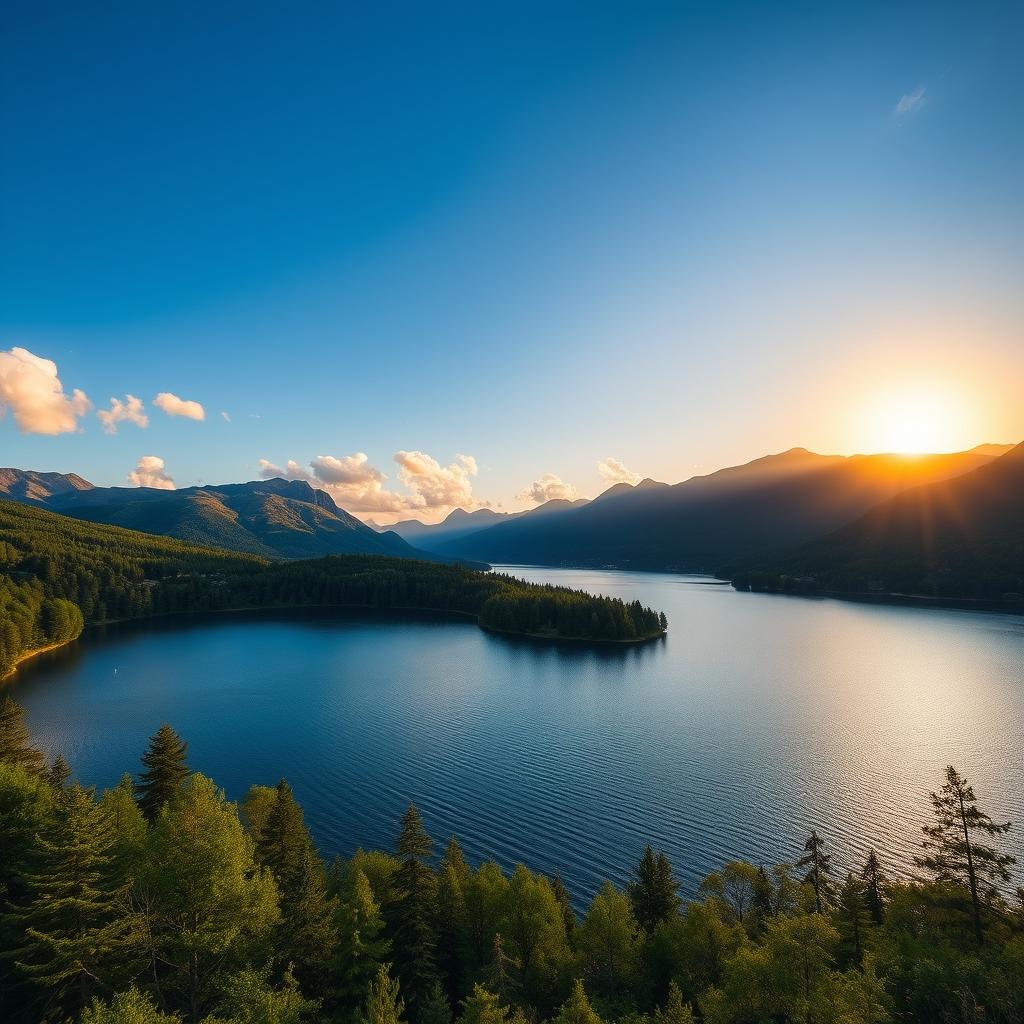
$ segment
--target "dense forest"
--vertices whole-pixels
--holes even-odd
[[[664,617],[645,607],[564,588],[527,584],[510,577],[454,566],[368,555],[334,556],[308,561],[282,563],[119,528],[83,522],[30,506],[0,501],[0,677],[8,673],[25,653],[77,637],[84,625],[167,613],[303,605],[352,605],[376,608],[420,608],[474,615],[482,627],[507,632],[562,638],[630,642],[661,635],[667,627]]]
[[[480,1024],[754,1024],[1019,1023],[1024,1017],[1024,906],[1021,891],[1009,902],[1013,859],[999,849],[1008,824],[989,819],[970,786],[952,767],[932,799],[934,822],[924,830],[915,881],[897,881],[883,850],[842,866],[814,830],[790,863],[767,867],[737,860],[712,873],[685,902],[665,856],[646,849],[624,891],[606,883],[578,917],[564,880],[518,866],[510,873],[493,861],[469,865],[454,838],[438,852],[415,807],[408,807],[391,852],[359,850],[347,860],[321,861],[288,783],[253,787],[239,805],[228,801],[212,780],[188,770],[186,743],[166,724],[153,736],[136,773],[102,794],[69,782],[69,768],[59,756],[50,766],[30,744],[20,708],[8,697],[0,703],[0,1021],[13,1024],[77,1021],[87,1024]]]

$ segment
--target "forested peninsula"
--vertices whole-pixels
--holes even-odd
[[[121,528],[84,522],[22,504],[0,501],[0,679],[33,653],[77,638],[86,625],[175,613],[306,606],[352,606],[377,609],[421,609],[472,615],[481,627],[504,633],[554,639],[633,643],[662,636],[668,627],[665,617],[646,607],[567,588],[529,584],[508,576],[455,566],[377,556],[349,555],[294,562],[274,562],[261,557],[215,549]]]

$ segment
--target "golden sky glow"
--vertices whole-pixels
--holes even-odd
[[[864,413],[861,434],[865,439],[864,450],[900,453],[914,455],[929,452],[947,452],[972,447],[976,442],[972,411],[966,398],[951,385],[922,381],[897,385],[868,398]]]

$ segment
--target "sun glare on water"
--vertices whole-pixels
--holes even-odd
[[[910,389],[889,393],[880,397],[869,414],[868,426],[872,442],[872,450],[909,455],[954,451],[964,446],[965,427],[962,403],[952,394],[936,389]]]

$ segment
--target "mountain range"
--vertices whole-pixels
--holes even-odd
[[[394,532],[376,532],[336,505],[330,495],[302,481],[269,480],[172,490],[132,487],[95,487],[79,475],[0,469],[0,497],[38,506],[79,519],[134,529],[205,545],[281,559],[313,558],[334,554],[372,554],[424,560],[453,561],[415,548]]]
[[[738,559],[794,547],[847,525],[877,505],[914,486],[942,481],[976,470],[1004,454],[1011,446],[985,446],[961,453],[915,456],[890,455],[826,456],[798,448],[672,485],[647,479],[634,486],[619,483],[588,503],[552,503],[459,536],[417,537],[417,543],[441,555],[508,564],[531,564],[709,572]]]
[[[884,593],[947,598],[969,598],[1024,605],[1024,447],[1023,443],[973,471],[906,490],[834,532],[778,556],[741,563],[726,572],[739,587],[856,594]]]

